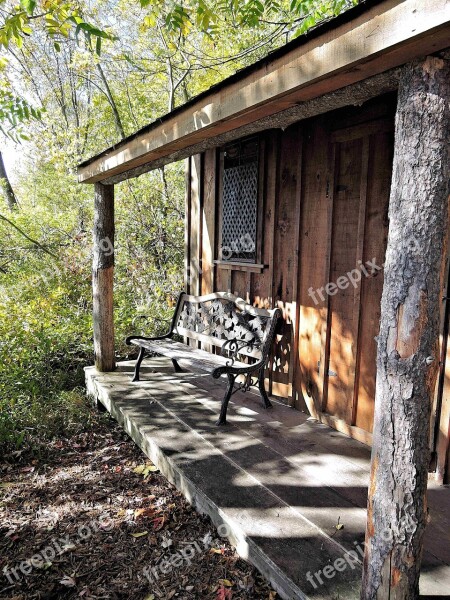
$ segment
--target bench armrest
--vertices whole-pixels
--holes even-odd
[[[244,340],[228,339],[223,344],[221,348],[221,355],[229,358],[231,362],[230,365],[231,366],[237,358],[237,355],[242,352],[243,349],[247,348],[251,351],[255,349],[260,349],[261,344],[254,339],[249,341]]]
[[[183,301],[184,296],[186,295],[185,292],[181,292],[178,298],[174,313],[172,319],[161,319],[157,317],[151,318],[156,321],[170,323],[170,330],[165,334],[161,336],[152,337],[136,336],[129,336],[125,339],[127,346],[131,344],[133,340],[138,340],[149,341],[160,340],[174,337],[173,336],[176,325],[176,322],[180,307]],[[139,315],[134,318],[132,323],[134,324],[136,320],[140,318],[144,319],[148,319],[150,317],[146,315]]]
[[[125,341],[127,345],[131,345],[133,340],[138,340],[151,341],[165,339],[172,337],[172,331],[169,332],[161,336],[148,337],[142,336],[128,336]],[[133,326],[138,319],[147,319],[151,318],[147,315],[139,315],[132,320]],[[153,318],[152,320],[157,321],[161,323],[168,323],[171,321],[166,319]]]
[[[251,350],[259,346],[254,340],[248,341],[231,339],[233,340],[227,340],[223,345],[221,349],[221,355],[224,356],[228,352],[230,353],[229,360],[226,365],[215,368],[212,372],[212,376],[217,379],[222,375],[228,373],[236,375],[257,371],[264,367],[266,360],[264,357],[252,364],[249,364],[244,367],[237,367],[233,366],[238,354],[245,348],[249,348]]]
[[[253,364],[246,365],[245,367],[235,367],[231,365],[233,364],[218,367],[213,370],[211,374],[212,374],[213,378],[217,379],[221,377],[221,375],[230,373],[234,375],[247,374],[261,369],[265,366],[266,360],[260,360]]]

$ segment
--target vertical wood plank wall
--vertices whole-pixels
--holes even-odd
[[[295,124],[284,131],[269,130],[260,135],[260,236],[262,269],[225,268],[213,263],[218,257],[221,182],[220,152],[214,148],[189,159],[187,180],[191,183],[187,195],[187,251],[191,272],[190,292],[204,294],[220,290],[231,291],[259,307],[281,307],[284,319],[274,350],[266,382],[271,393],[288,403],[367,443],[371,443],[376,375],[376,336],[378,332],[383,276],[382,269],[367,267],[368,260],[381,267],[384,261],[388,227],[387,214],[392,163],[395,97],[388,95],[358,108],[345,109]],[[324,286],[341,281],[342,287],[326,294]]]
[[[296,335],[296,309],[299,237],[301,166],[302,162],[301,157],[303,132],[301,124],[296,124],[285,131],[281,138],[279,149],[278,177],[276,191],[276,212],[274,233],[273,280],[273,305],[282,309],[283,319],[278,342],[275,349],[274,357],[272,383],[272,391],[274,395],[290,399],[293,405],[293,391],[294,347]]]
[[[202,230],[203,220],[202,216],[203,208],[203,155],[195,155],[190,158],[190,205],[189,209],[190,215],[189,248],[190,272],[190,293],[196,295],[200,295],[201,285],[201,270],[202,248]]]
[[[323,286],[328,280],[330,253],[332,210],[333,206],[330,182],[330,168],[332,164],[327,134],[323,119],[319,119],[314,123],[308,123],[305,127],[304,140],[302,188],[301,192],[302,204],[301,227],[299,235],[300,242],[300,264],[298,288],[299,322],[295,377],[296,400],[300,408],[307,408],[313,416],[318,417],[322,410],[324,358],[328,308],[328,300],[326,296],[320,297],[317,293],[313,296],[309,293]]]

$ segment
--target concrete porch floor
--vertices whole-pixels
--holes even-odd
[[[225,382],[214,380],[209,374],[189,372],[174,373],[170,359],[152,358],[145,361],[141,370],[142,382],[130,383],[134,362],[121,362],[114,373],[98,373],[93,366],[86,369],[87,391],[106,407],[144,452],[200,512],[208,514],[217,528],[225,523],[229,539],[241,556],[256,565],[283,599],[332,599],[351,600],[359,598],[361,571],[361,551],[365,529],[367,488],[370,459],[369,448],[279,403],[270,410],[263,410],[258,395],[237,393],[231,399],[227,427],[215,427]],[[450,598],[450,486],[439,487],[429,484],[430,523],[427,529],[420,586],[422,598]],[[323,573],[324,568],[335,563],[329,580]],[[345,527],[336,529],[338,522]]]

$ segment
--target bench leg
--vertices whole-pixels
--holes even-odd
[[[172,358],[172,362],[175,372],[180,373],[185,371],[181,368],[181,367],[176,359]]]
[[[134,375],[131,382],[135,382],[140,380],[139,373],[141,364],[143,359],[145,355],[145,349],[141,346],[138,358],[135,365]]]
[[[264,380],[264,369],[260,369],[262,370],[259,372],[258,381],[258,385],[260,393],[262,398],[263,406],[265,408],[271,408],[272,406],[266,391],[265,389]]]
[[[224,397],[222,402],[220,414],[218,421],[216,423],[218,426],[226,424],[226,419],[228,404],[232,394],[236,377],[234,374],[229,373],[227,374],[228,380],[228,386]]]

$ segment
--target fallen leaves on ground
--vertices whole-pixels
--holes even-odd
[[[143,475],[144,478],[146,478],[153,472],[157,472],[158,470],[156,466],[151,463],[145,463],[147,464],[140,465],[134,468],[132,472]]]
[[[198,514],[140,451],[121,429],[106,418],[94,416],[95,426],[71,439],[56,440],[38,457],[15,452],[5,457],[0,464],[0,594],[2,600],[130,599],[137,600],[195,600],[204,598],[211,600],[275,600],[276,594],[250,565],[238,557],[226,540],[220,537],[207,518]],[[28,573],[21,573],[20,564],[31,561],[25,569]]]
[[[232,598],[233,596],[233,592],[222,585],[221,585],[217,592],[217,600],[227,600]]]
[[[137,538],[148,535],[148,532],[146,531],[143,532],[135,533],[130,534],[135,538]]]
[[[76,584],[75,580],[71,577],[66,575],[66,576],[62,577],[64,578],[58,582],[65,586],[70,587],[75,587],[76,585]]]

